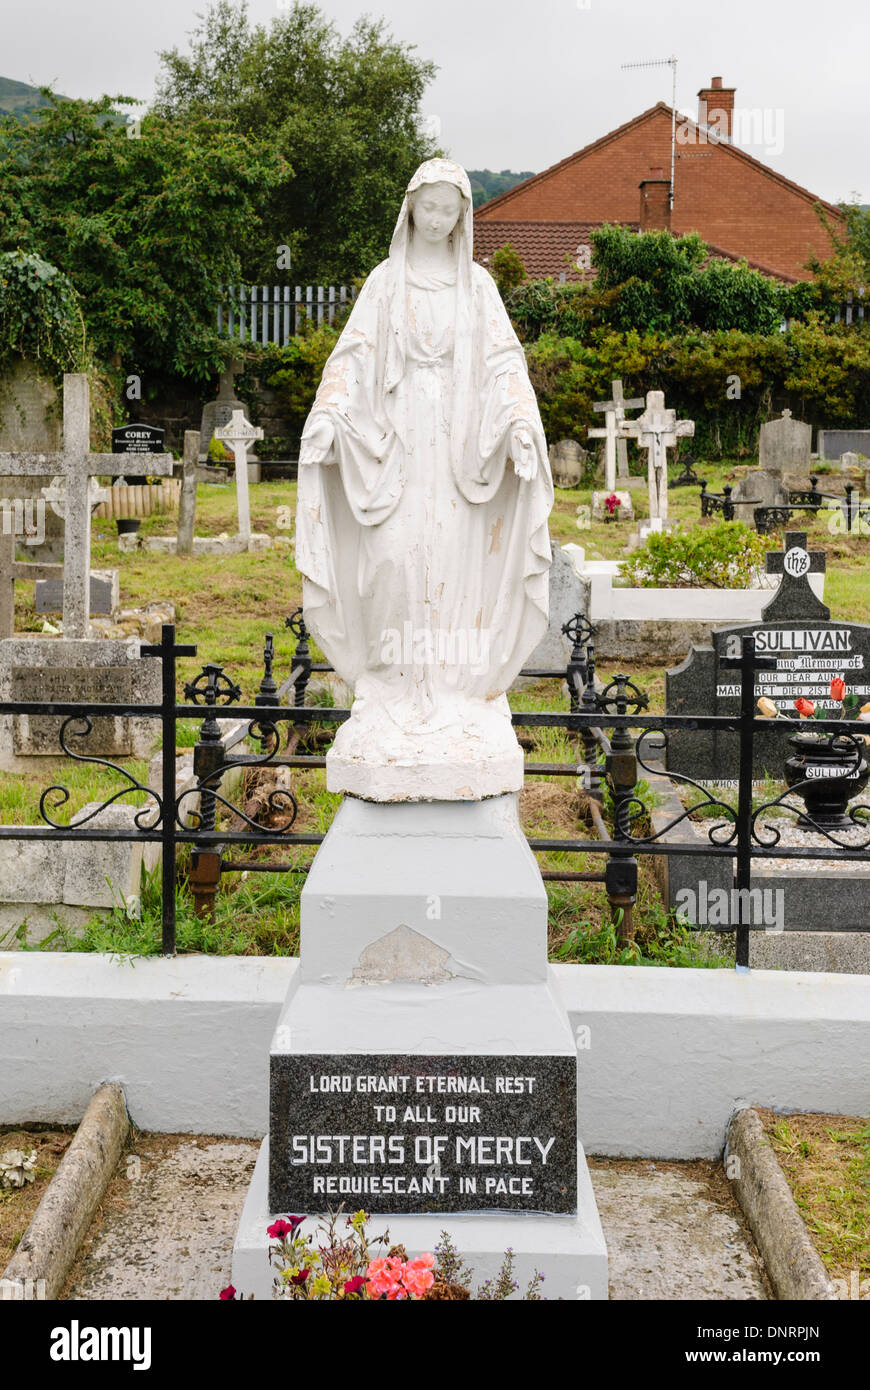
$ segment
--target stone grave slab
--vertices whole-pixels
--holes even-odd
[[[785,410],[779,420],[769,421],[762,425],[759,438],[759,461],[761,471],[780,475],[784,472],[808,472],[810,467],[812,440],[812,427],[808,424],[795,420],[790,410]]]
[[[587,615],[589,602],[589,583],[578,574],[573,555],[577,547],[570,545],[563,547],[553,544],[553,561],[550,572],[549,607],[549,624],[547,633],[524,664],[528,670],[556,670],[566,668],[572,652],[572,644],[561,630],[576,614]]]
[[[127,703],[132,706],[160,704],[161,695],[160,662],[140,658],[140,641],[30,637],[15,637],[0,641],[0,702],[62,702]],[[59,717],[4,715],[0,717],[0,759],[10,766],[26,766],[30,757],[61,756],[57,737],[62,722]],[[93,730],[80,744],[89,755],[150,757],[159,734],[159,721],[133,715],[116,719],[92,716]],[[80,741],[69,740],[78,748]]]
[[[120,594],[119,573],[117,569],[98,571],[92,571],[90,577],[90,614],[96,616],[111,616],[120,606]],[[56,580],[37,580],[35,587],[35,608],[37,613],[44,614],[62,613],[64,587],[62,579]]]
[[[755,525],[755,512],[757,508],[775,506],[788,507],[790,503],[790,495],[783,483],[781,472],[765,470],[752,470],[738,484],[731,495],[734,506],[734,519],[754,529]]]
[[[11,674],[11,699],[15,702],[122,704],[130,702],[132,695],[132,679],[129,667],[114,666],[101,668],[70,667],[46,671],[30,667],[13,667]],[[13,751],[16,756],[62,756],[59,736],[63,721],[59,717],[18,715],[13,719]],[[74,737],[69,729],[67,735],[68,746],[82,752],[127,756],[133,752],[128,720],[122,718],[104,718],[91,716],[92,732],[85,738]]]
[[[818,454],[822,460],[837,461],[846,452],[854,452],[865,458],[870,457],[870,429],[820,430],[818,436]]]

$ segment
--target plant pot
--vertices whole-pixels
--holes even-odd
[[[133,534],[139,531],[141,524],[141,519],[137,518],[120,518],[116,520],[116,526],[118,535],[129,534]]]
[[[820,827],[826,830],[850,828],[854,824],[846,814],[849,803],[864,791],[870,777],[870,767],[861,753],[861,745],[856,746],[850,739],[835,735],[817,735],[800,733],[790,736],[789,743],[795,751],[785,764],[785,775],[788,786],[793,788],[804,782],[797,793],[805,803],[807,814],[799,818],[798,826],[809,830]]]

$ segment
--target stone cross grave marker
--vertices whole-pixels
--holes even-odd
[[[91,453],[90,448],[89,384],[85,374],[65,374],[64,379],[63,404],[63,448],[61,452],[37,453],[19,451],[0,454],[0,475],[53,478],[61,474],[65,482],[65,531],[63,577],[63,625],[65,638],[85,639],[89,630],[91,511],[93,500],[91,479],[98,475],[121,476],[120,455]],[[171,455],[150,455],[149,472],[161,476],[172,476],[173,461]]]
[[[762,615],[765,622],[811,618],[830,619],[830,610],[816,595],[809,583],[810,574],[826,574],[826,552],[808,552],[807,547],[807,532],[788,532],[785,537],[786,550],[767,553],[766,562],[767,574],[782,576],[782,581],[772,601],[764,610]]]
[[[626,437],[620,433],[620,428],[625,422],[625,411],[631,409],[642,409],[646,403],[643,399],[624,400],[622,380],[612,382],[612,401],[600,403],[593,405],[594,412],[605,414],[605,429],[588,430],[588,439],[605,439],[605,488],[608,494],[615,493],[617,476],[621,479],[627,479],[629,475]]]
[[[234,451],[239,530],[240,537],[247,543],[251,538],[250,509],[248,478],[247,453],[251,442],[264,439],[264,431],[248,422],[242,410],[235,410],[229,423],[215,431],[214,437],[219,441],[230,446]]]
[[[649,501],[651,518],[666,521],[668,514],[668,487],[667,450],[676,448],[679,437],[694,437],[696,423],[686,420],[677,420],[676,410],[666,410],[664,392],[654,391],[647,394],[645,412],[636,420],[623,422],[619,428],[623,438],[632,438],[648,452]]]
[[[808,551],[806,532],[788,532],[784,550],[768,554],[768,573],[782,576],[781,583],[759,622],[713,630],[711,646],[694,646],[682,665],[666,673],[666,713],[733,716],[739,713],[739,685],[721,663],[739,656],[743,636],[755,636],[757,656],[775,660],[775,669],[758,671],[754,697],[772,699],[782,711],[798,719],[793,702],[803,696],[835,714],[840,704],[829,695],[832,678],[843,677],[849,690],[865,702],[870,700],[870,625],[834,619],[809,581],[825,574],[825,554]],[[739,773],[739,738],[735,733],[671,731],[667,755],[669,770],[703,781],[734,780]],[[788,752],[786,725],[772,723],[770,732],[759,732],[754,742],[753,776],[759,780],[767,773],[781,779]]]

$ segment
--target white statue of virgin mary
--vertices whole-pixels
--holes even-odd
[[[422,165],[408,187],[387,260],[370,274],[327,366],[302,438],[295,561],[303,576],[305,620],[328,660],[355,692],[351,721],[341,727],[327,761],[328,788],[374,801],[476,800],[520,789],[524,758],[513,731],[505,693],[547,628],[550,551],[548,528],[553,492],[544,433],[523,352],[489,272],[473,262],[473,205],[468,176],[458,165],[438,158]]]

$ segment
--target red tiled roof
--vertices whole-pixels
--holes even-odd
[[[479,212],[488,218],[495,212],[498,219],[503,209],[507,210],[512,199],[539,183],[588,156],[591,152],[619,139],[624,133],[662,112],[671,120],[672,108],[661,100],[652,107],[538,174],[492,199],[480,208]],[[757,169],[772,180],[813,204],[818,204],[837,219],[842,219],[842,209],[818,197],[802,186],[782,175],[730,141],[720,141],[717,148]],[[701,128],[683,113],[677,110],[677,122],[694,132]]]
[[[474,259],[490,269],[493,255],[509,242],[516,249],[530,279],[553,278],[558,281],[563,271],[570,282],[594,278],[594,273],[581,271],[577,264],[580,247],[591,247],[590,235],[601,223],[584,222],[484,221],[476,218],[474,233]],[[627,223],[630,230],[639,231],[639,223]]]
[[[530,279],[559,278],[564,271],[568,282],[591,281],[596,277],[593,269],[582,272],[576,264],[580,247],[591,247],[591,233],[605,224],[590,222],[476,221],[474,232],[474,260],[490,269],[493,255],[509,242],[519,255]],[[773,270],[750,259],[749,266],[770,277],[790,284],[797,283],[796,278]],[[708,260],[723,259],[735,263],[746,258],[710,244]],[[640,223],[625,223],[630,231],[640,232]]]

